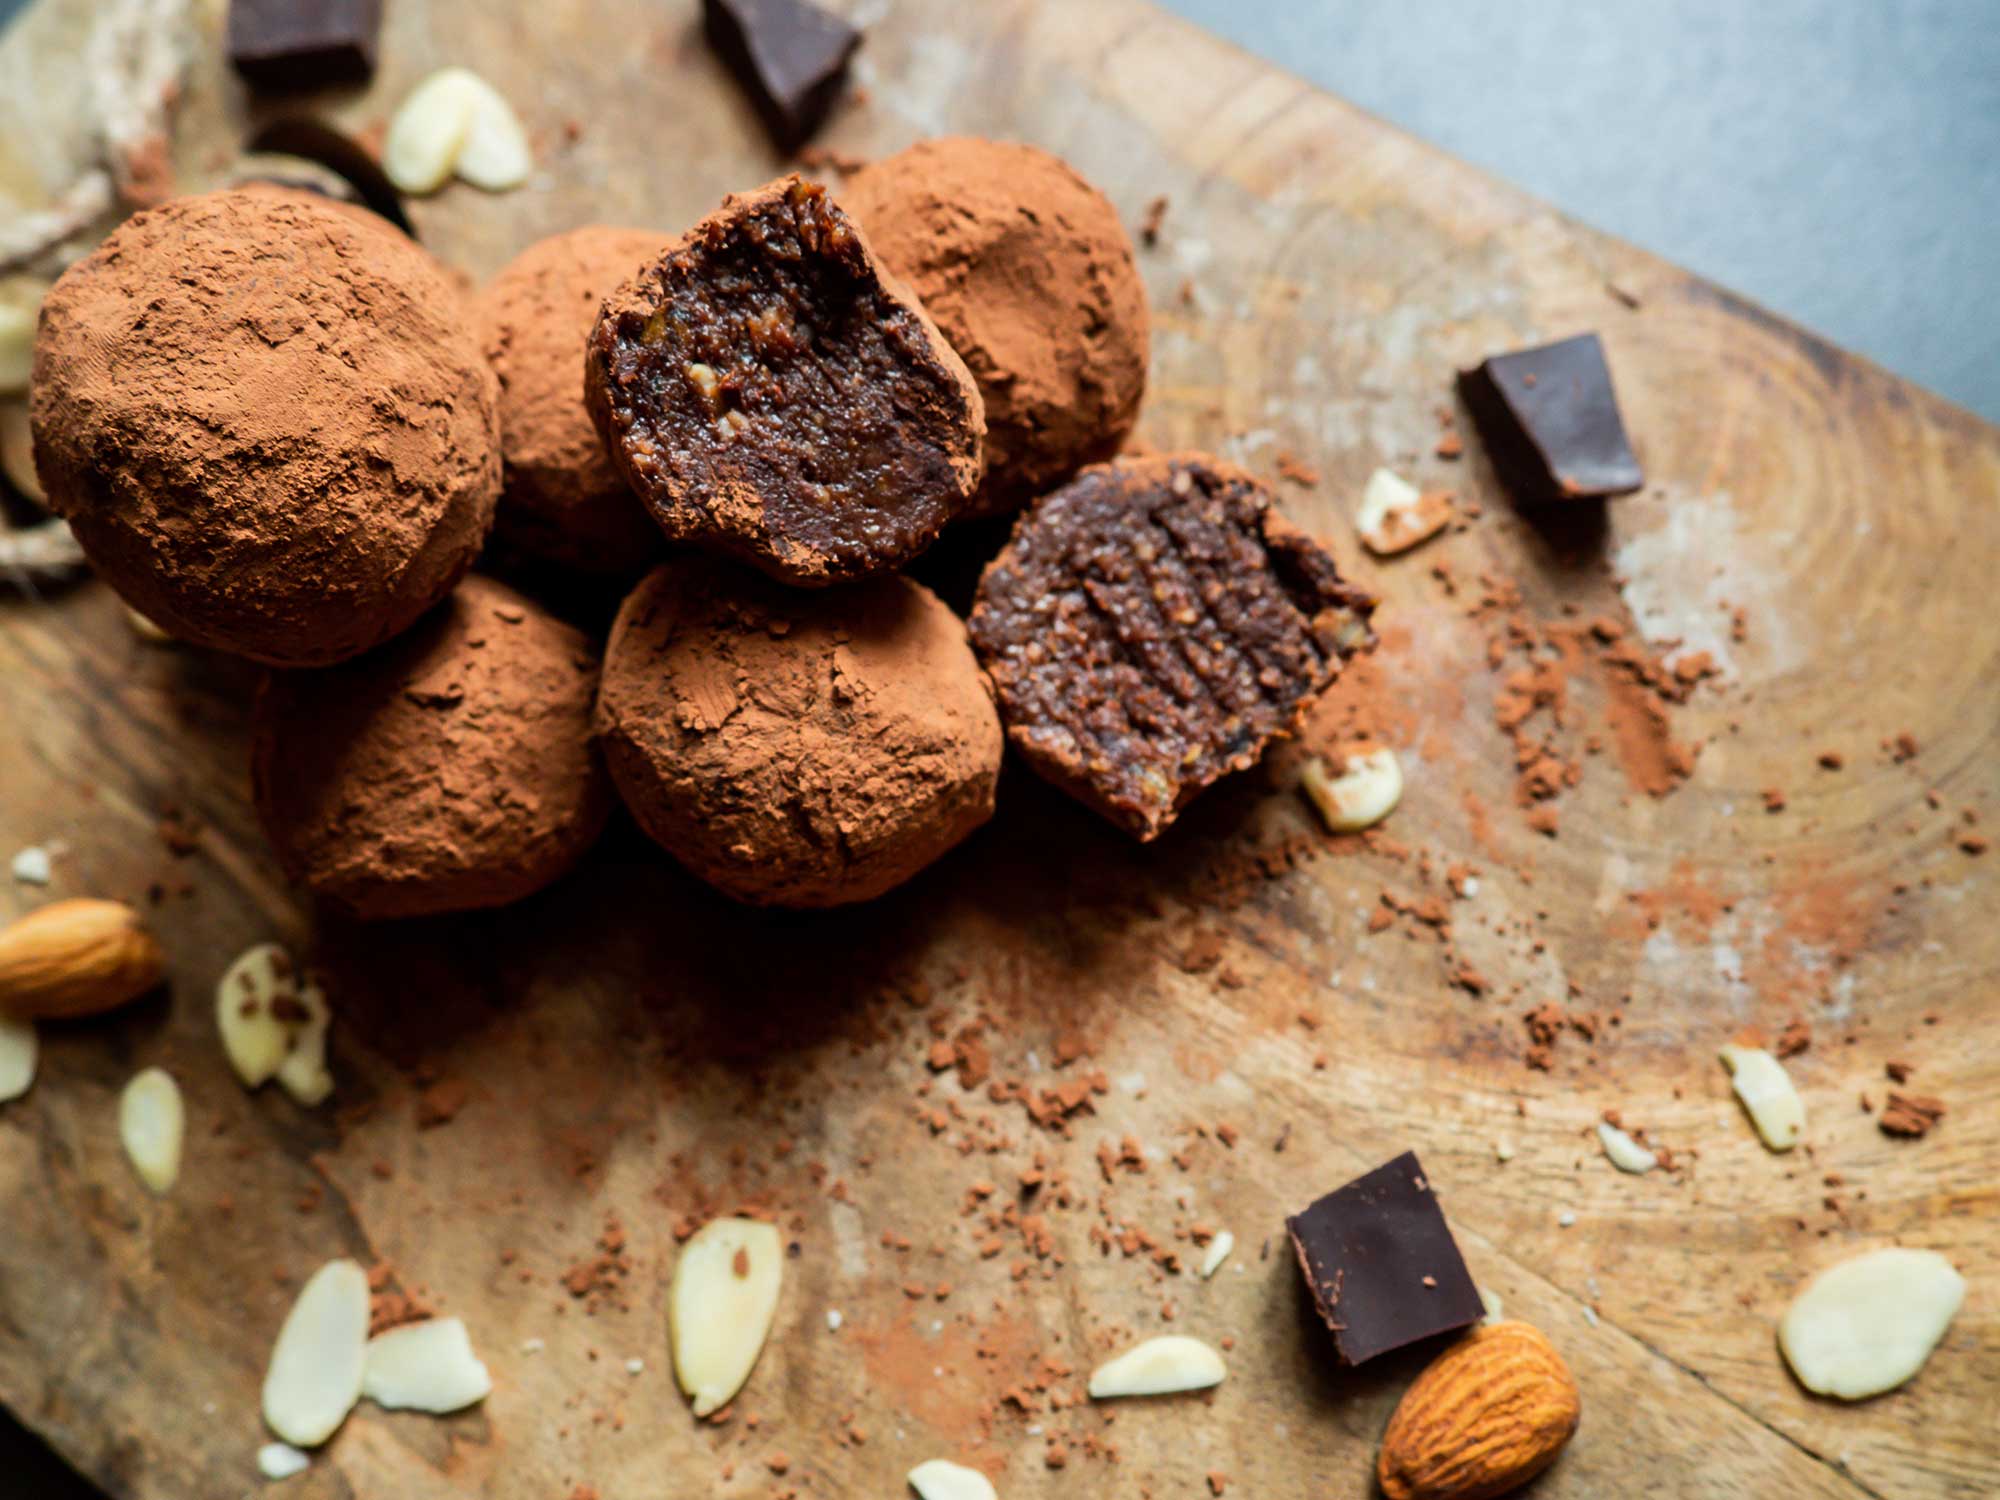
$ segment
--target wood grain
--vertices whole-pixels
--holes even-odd
[[[161,1500],[250,1490],[262,1366],[292,1289],[330,1255],[380,1259],[468,1322],[497,1386],[481,1410],[445,1421],[362,1409],[288,1495],[889,1494],[927,1456],[980,1463],[1008,1495],[1203,1493],[1211,1469],[1251,1496],[1365,1495],[1378,1433],[1421,1357],[1340,1373],[1308,1319],[1277,1235],[1284,1212],[1407,1146],[1422,1154],[1480,1282],[1554,1338],[1584,1392],[1580,1436],[1533,1494],[1966,1496],[2000,1490],[1990,1411],[1999,1392],[2000,860],[1953,847],[1961,807],[2000,817],[2000,432],[1727,294],[1590,230],[1133,0],[1001,4],[896,6],[869,30],[866,102],[838,118],[831,140],[873,154],[943,130],[1029,138],[1072,159],[1136,223],[1156,193],[1171,204],[1146,266],[1158,313],[1148,438],[1216,447],[1268,472],[1284,448],[1324,476],[1286,500],[1382,593],[1385,643],[1365,683],[1398,733],[1410,784],[1389,845],[1324,841],[1278,766],[1212,793],[1158,846],[1140,850],[1016,770],[994,825],[914,885],[857,914],[789,919],[730,908],[621,827],[576,877],[512,912],[359,931],[316,918],[288,894],[247,808],[242,724],[251,668],[135,639],[104,589],[0,606],[0,849],[66,840],[54,895],[188,887],[158,908],[174,992],[113,1022],[53,1031],[35,1091],[0,1114],[0,1398],[111,1494]],[[594,219],[674,229],[781,165],[699,42],[689,5],[396,3],[377,84],[329,109],[364,129],[434,65],[469,62],[517,102],[544,164],[530,188],[495,198],[456,187],[413,210],[426,244],[479,277],[540,235]],[[1513,580],[1532,619],[1611,617],[1715,653],[1724,673],[1676,711],[1675,734],[1705,743],[1693,779],[1667,799],[1635,794],[1608,747],[1566,795],[1553,841],[1525,827],[1474,602],[1481,573]],[[1588,538],[1539,533],[1511,512],[1476,453],[1453,465],[1432,455],[1453,369],[1500,347],[1598,327],[1651,483]],[[1806,1396],[1775,1352],[1775,1318],[1810,1271],[1888,1241],[1943,1249],[1972,1290],[1933,1361],[1908,1388],[1853,1408]],[[776,1333],[730,1424],[695,1425],[670,1385],[662,1306],[678,1220],[745,1205],[777,1213],[796,1243]],[[210,1032],[211,985],[243,946],[275,936],[329,967],[339,1012],[336,1108],[314,1114],[237,1087]],[[1055,1359],[1081,1375],[1124,1340],[1163,1328],[1231,1341],[1229,1380],[1201,1399],[1021,1412],[1001,1396]],[[1814,1040],[1790,1065],[1808,1100],[1810,1151],[1773,1158],[1739,1117],[1713,1049],[1746,1024],[1774,1030],[1798,1013]],[[1383,461],[1481,506],[1476,523],[1397,563],[1370,568],[1345,538],[1362,479]],[[149,1199],[118,1155],[115,1093],[145,1063],[169,1066],[191,1100],[190,1158],[172,1198]],[[1045,1086],[1101,1068],[1108,1088],[1063,1138],[924,1064],[931,1041],[984,1016],[996,1074]],[[1484,998],[1453,987],[1435,940],[1364,929],[1380,893],[1439,895],[1423,857],[1479,869],[1478,895],[1452,905],[1454,949],[1493,981]],[[177,154],[189,186],[224,166],[245,105],[213,54],[220,6],[207,6]],[[1107,1221],[1172,1238],[1196,1220],[1235,1231],[1236,1257],[1207,1284],[1093,1242]],[[992,1259],[975,1181],[1006,1202],[1037,1157],[1073,1185],[1073,1208],[1038,1195],[1059,1266],[1005,1224]],[[1927,1140],[1891,1141],[1856,1102],[1902,1056],[1951,1111]],[[1621,1016],[1594,1046],[1566,1038],[1547,1074],[1526,1069],[1520,1011],[1545,998]],[[1607,1107],[1688,1155],[1683,1171],[1629,1179],[1603,1162],[1588,1131]],[[609,1214],[623,1223],[630,1268],[603,1297],[574,1299],[559,1278],[591,1255]],[[414,1095],[438,1071],[471,1089],[453,1124],[418,1130]],[[199,854],[172,859],[153,826],[170,803],[204,824]],[[1245,848],[1308,847],[1298,868],[1236,888]],[[1571,739],[1609,732],[1601,683],[1576,680]],[[1097,1147],[1129,1136],[1149,1151],[1144,1172],[1098,1169]],[[1188,947],[1214,932],[1219,963],[1187,973]],[[1907,730],[1921,753],[1896,764],[1879,742]]]

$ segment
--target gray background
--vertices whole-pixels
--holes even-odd
[[[1161,0],[1166,6],[1572,213],[1741,292],[1997,422],[2000,418],[2000,0]],[[0,1415],[0,1477],[48,1500],[73,1493],[29,1440]],[[0,26],[23,2],[0,0]]]
[[[2000,421],[2000,0],[1160,0],[1163,5],[1575,215],[1715,280],[1996,421]]]

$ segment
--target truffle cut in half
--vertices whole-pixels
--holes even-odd
[[[896,569],[923,550],[966,504],[980,480],[985,416],[974,380],[914,296],[881,266],[862,233],[821,187],[792,176],[728,200],[656,262],[612,293],[588,341],[587,387],[590,409],[609,453],[670,539],[728,553],[793,586],[822,586]]]
[[[1021,516],[1007,545],[982,576],[970,622],[972,640],[995,685],[1009,739],[1036,771],[1145,841],[1158,836],[1199,792],[1222,776],[1255,765],[1271,740],[1290,734],[1314,697],[1333,680],[1344,657],[1371,644],[1372,597],[1342,581],[1332,560],[1315,542],[1283,521],[1256,479],[1205,455],[1181,453],[1091,466]]]

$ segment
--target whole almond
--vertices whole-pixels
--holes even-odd
[[[160,984],[164,968],[162,952],[135,909],[116,901],[81,898],[56,902],[27,914],[0,932],[0,1012],[17,1019],[67,1019],[95,1014],[134,1000]]]
[[[1446,1351],[1417,1378],[1388,1423],[1378,1461],[1378,1479],[1386,1500],[1492,1500],[1527,1482],[1551,1464],[1577,1428],[1580,1412],[1577,1387],[1559,1354],[1539,1330],[1516,1320],[1480,1326]]]

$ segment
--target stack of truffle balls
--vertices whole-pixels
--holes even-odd
[[[1368,636],[1370,600],[1340,581],[1325,553],[1279,520],[1256,481],[1200,454],[1117,460],[1138,412],[1148,361],[1148,310],[1130,244],[1109,202],[1057,159],[1029,147],[958,139],[926,142],[860,172],[840,201],[794,176],[732,198],[682,236],[590,226],[532,245],[468,306],[448,273],[386,220],[297,190],[258,185],[177,200],[132,219],[61,279],[45,301],[31,386],[35,459],[50,501],[124,600],[176,637],[270,665],[254,714],[252,778],[259,813],[290,877],[353,916],[380,919],[504,904],[542,888],[582,858],[620,795],[641,827],[690,870],[742,902],[816,908],[869,899],[910,878],[991,817],[1005,736],[1035,769],[1143,838],[1154,837],[1205,784],[1254,761]],[[473,567],[492,530],[506,549],[625,596],[605,646]],[[956,521],[1015,514],[1012,537],[987,568],[969,624],[902,570]]]

